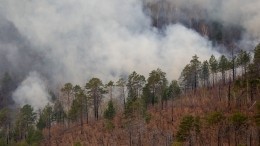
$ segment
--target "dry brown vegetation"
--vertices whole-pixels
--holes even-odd
[[[119,111],[113,121],[114,128],[109,127],[105,119],[102,119],[98,121],[91,120],[83,126],[83,133],[81,133],[81,128],[79,123],[72,123],[69,128],[63,125],[55,124],[51,127],[50,140],[48,130],[44,131],[45,140],[42,143],[42,145],[65,146],[75,145],[76,144],[96,146],[100,145],[111,146],[137,145],[144,146],[167,146],[181,143],[175,143],[176,139],[176,135],[182,118],[186,115],[190,115],[200,117],[200,133],[198,134],[191,130],[189,140],[181,144],[186,145],[239,145],[259,145],[259,127],[255,126],[254,117],[256,114],[256,101],[259,101],[260,95],[259,88],[256,89],[253,100],[249,100],[248,95],[245,93],[246,89],[234,90],[233,85],[231,85],[230,94],[228,85],[217,85],[213,88],[207,88],[199,89],[195,92],[193,91],[184,94],[173,102],[169,99],[165,105],[163,110],[161,110],[161,104],[157,104],[153,107],[149,105],[148,111],[151,115],[150,121],[146,121],[141,117],[136,117],[132,119],[125,119],[123,113]],[[235,112],[240,112],[247,116],[246,124],[242,125],[239,129],[235,129],[230,122],[230,118]],[[214,125],[207,124],[206,116],[217,111],[223,113],[224,119],[220,122]]]

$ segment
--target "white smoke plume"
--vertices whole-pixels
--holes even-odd
[[[48,93],[45,82],[37,72],[30,72],[29,74],[23,82],[21,83],[13,94],[13,98],[15,102],[21,106],[25,106],[23,105],[28,104],[30,105],[36,110],[44,108],[45,105],[49,102],[50,96]]]
[[[14,43],[15,51],[31,54],[33,52],[39,56],[25,62],[25,68],[18,68],[27,74],[31,71],[35,70],[48,79],[51,87],[55,87],[66,82],[76,83],[81,85],[87,82],[93,76],[98,77],[105,81],[118,79],[119,76],[128,74],[135,70],[139,73],[147,76],[150,71],[159,67],[167,73],[169,79],[177,79],[182,69],[190,60],[193,55],[197,54],[201,60],[209,59],[211,54],[218,54],[212,47],[211,42],[193,30],[185,27],[180,24],[171,24],[165,28],[163,33],[152,26],[150,17],[143,12],[143,2],[140,0],[129,0],[125,1],[119,0],[59,0],[55,1],[51,0],[2,0],[0,6],[0,14],[12,24],[23,38],[29,42],[30,49],[20,49],[20,44]],[[212,15],[212,19],[217,19],[225,23],[238,23],[246,29],[247,34],[255,39],[259,37],[259,10],[259,1],[255,0],[243,1],[228,0],[219,2],[202,0],[186,1],[175,0],[174,2],[179,2],[179,8],[196,6],[205,8]],[[47,99],[48,96],[46,88],[38,77],[32,77],[32,72],[14,94],[14,99],[22,97],[17,93],[22,93],[29,98]],[[23,63],[23,58],[17,58],[9,57],[7,62],[13,65]],[[35,96],[38,94],[30,92],[26,94],[25,91],[30,89],[37,88],[41,96]],[[8,50],[2,49],[0,41],[0,56],[10,53]],[[39,106],[38,101],[33,99],[34,106]],[[4,42],[10,47],[12,47],[13,42]],[[25,100],[15,100],[20,103],[30,102]],[[17,55],[21,53],[11,53]],[[14,67],[14,71],[19,70]]]

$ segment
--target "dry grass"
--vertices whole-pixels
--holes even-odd
[[[255,108],[251,107],[253,103],[248,101],[243,94],[243,90],[236,93],[232,91],[232,95],[230,101],[230,105],[228,108],[228,85],[217,87],[210,89],[205,89],[207,88],[197,90],[196,93],[192,92],[184,94],[179,98],[174,100],[173,105],[171,100],[167,102],[167,106],[162,111],[159,103],[153,107],[148,107],[148,111],[151,115],[151,121],[147,124],[141,119],[133,121],[131,125],[126,125],[122,112],[117,114],[113,122],[116,127],[112,130],[106,129],[105,120],[94,121],[92,120],[87,124],[85,123],[83,127],[83,133],[81,133],[81,126],[77,123],[72,124],[70,128],[67,128],[62,125],[57,124],[52,126],[51,131],[51,139],[48,141],[48,131],[44,130],[45,140],[41,145],[66,146],[73,146],[74,143],[79,142],[83,145],[99,146],[103,145],[110,146],[124,146],[130,145],[130,140],[132,145],[152,146],[153,145],[172,145],[173,140],[179,125],[181,118],[186,115],[190,115],[202,117],[214,111],[221,111],[225,116],[229,116],[235,112],[239,111],[251,117],[256,113]],[[203,126],[200,138],[199,139],[204,139],[206,144],[212,145],[216,144],[216,129]],[[241,95],[242,102],[241,105],[237,102],[237,97]],[[227,145],[227,140],[223,140],[223,145]],[[255,94],[256,99],[259,99],[259,94]],[[201,145],[198,139],[197,143],[197,145]],[[173,115],[172,112],[172,105],[173,107]],[[250,128],[254,128],[252,125]],[[238,95],[235,97],[234,94]]]

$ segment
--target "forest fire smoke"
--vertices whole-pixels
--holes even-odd
[[[150,71],[159,67],[168,74],[169,79],[177,79],[184,65],[190,61],[190,56],[197,54],[201,60],[209,59],[211,54],[218,54],[213,48],[211,43],[207,38],[202,36],[191,28],[187,28],[180,23],[167,25],[163,33],[152,25],[152,19],[143,12],[143,2],[139,0],[130,0],[126,1],[116,0],[105,1],[101,0],[81,0],[77,1],[69,0],[58,1],[42,0],[33,1],[23,0],[18,1],[14,0],[3,0],[0,5],[0,32],[0,52],[1,60],[0,67],[14,75],[18,76],[17,80],[22,82],[14,93],[14,100],[21,105],[24,101],[20,100],[20,96],[26,97],[26,102],[30,103],[35,106],[39,106],[33,97],[42,99],[49,96],[45,86],[38,78],[40,74],[48,80],[49,87],[54,88],[61,84],[68,82],[83,84],[90,78],[94,76],[106,81],[126,75],[135,70],[138,72],[147,76]],[[242,4],[247,7],[252,7],[260,3],[252,0],[248,2],[240,1],[230,9],[225,7],[234,3],[234,0],[227,1],[225,6],[223,3],[214,4],[213,1],[205,2],[202,0],[195,0],[194,4],[201,2],[203,7],[208,9],[209,13],[216,10],[215,6],[220,6],[219,10],[223,14],[217,13],[214,18],[223,22],[238,23],[246,29],[246,34],[254,38],[259,38],[259,31],[255,30],[259,23],[259,12],[255,11],[257,9],[244,10],[239,13],[235,13],[240,11],[238,4]],[[27,95],[18,95],[28,88],[35,90],[33,94]],[[178,7],[181,8],[185,4],[179,1],[175,1]],[[4,32],[7,28],[10,32]],[[39,73],[29,73],[34,71]],[[238,18],[233,15],[242,17]],[[231,10],[235,10],[234,14]]]

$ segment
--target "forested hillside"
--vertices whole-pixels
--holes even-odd
[[[131,146],[208,146],[256,146],[260,145],[260,10],[260,0],[245,1],[241,0],[111,0],[79,0],[75,1],[67,0],[58,1],[44,0],[1,0],[0,5],[0,146],[101,146],[105,145],[118,146],[124,145]]]
[[[83,86],[66,83],[60,90],[59,96],[54,96],[52,101],[39,111],[35,111],[32,106],[27,104],[18,109],[18,113],[12,113],[15,111],[8,107],[2,108],[0,112],[1,134],[1,145],[253,145],[259,145],[259,139],[260,87],[259,74],[260,44],[256,48],[253,56],[244,50],[230,59],[223,55],[218,58],[212,55],[209,59],[201,62],[198,55],[193,55],[190,63],[186,65],[181,74],[179,80],[168,81],[166,73],[160,69],[152,70],[147,78],[134,71],[126,78],[121,78],[115,82],[111,81],[105,84],[98,78],[92,78]],[[7,75],[2,79],[1,90],[1,94],[9,85],[11,78]]]

